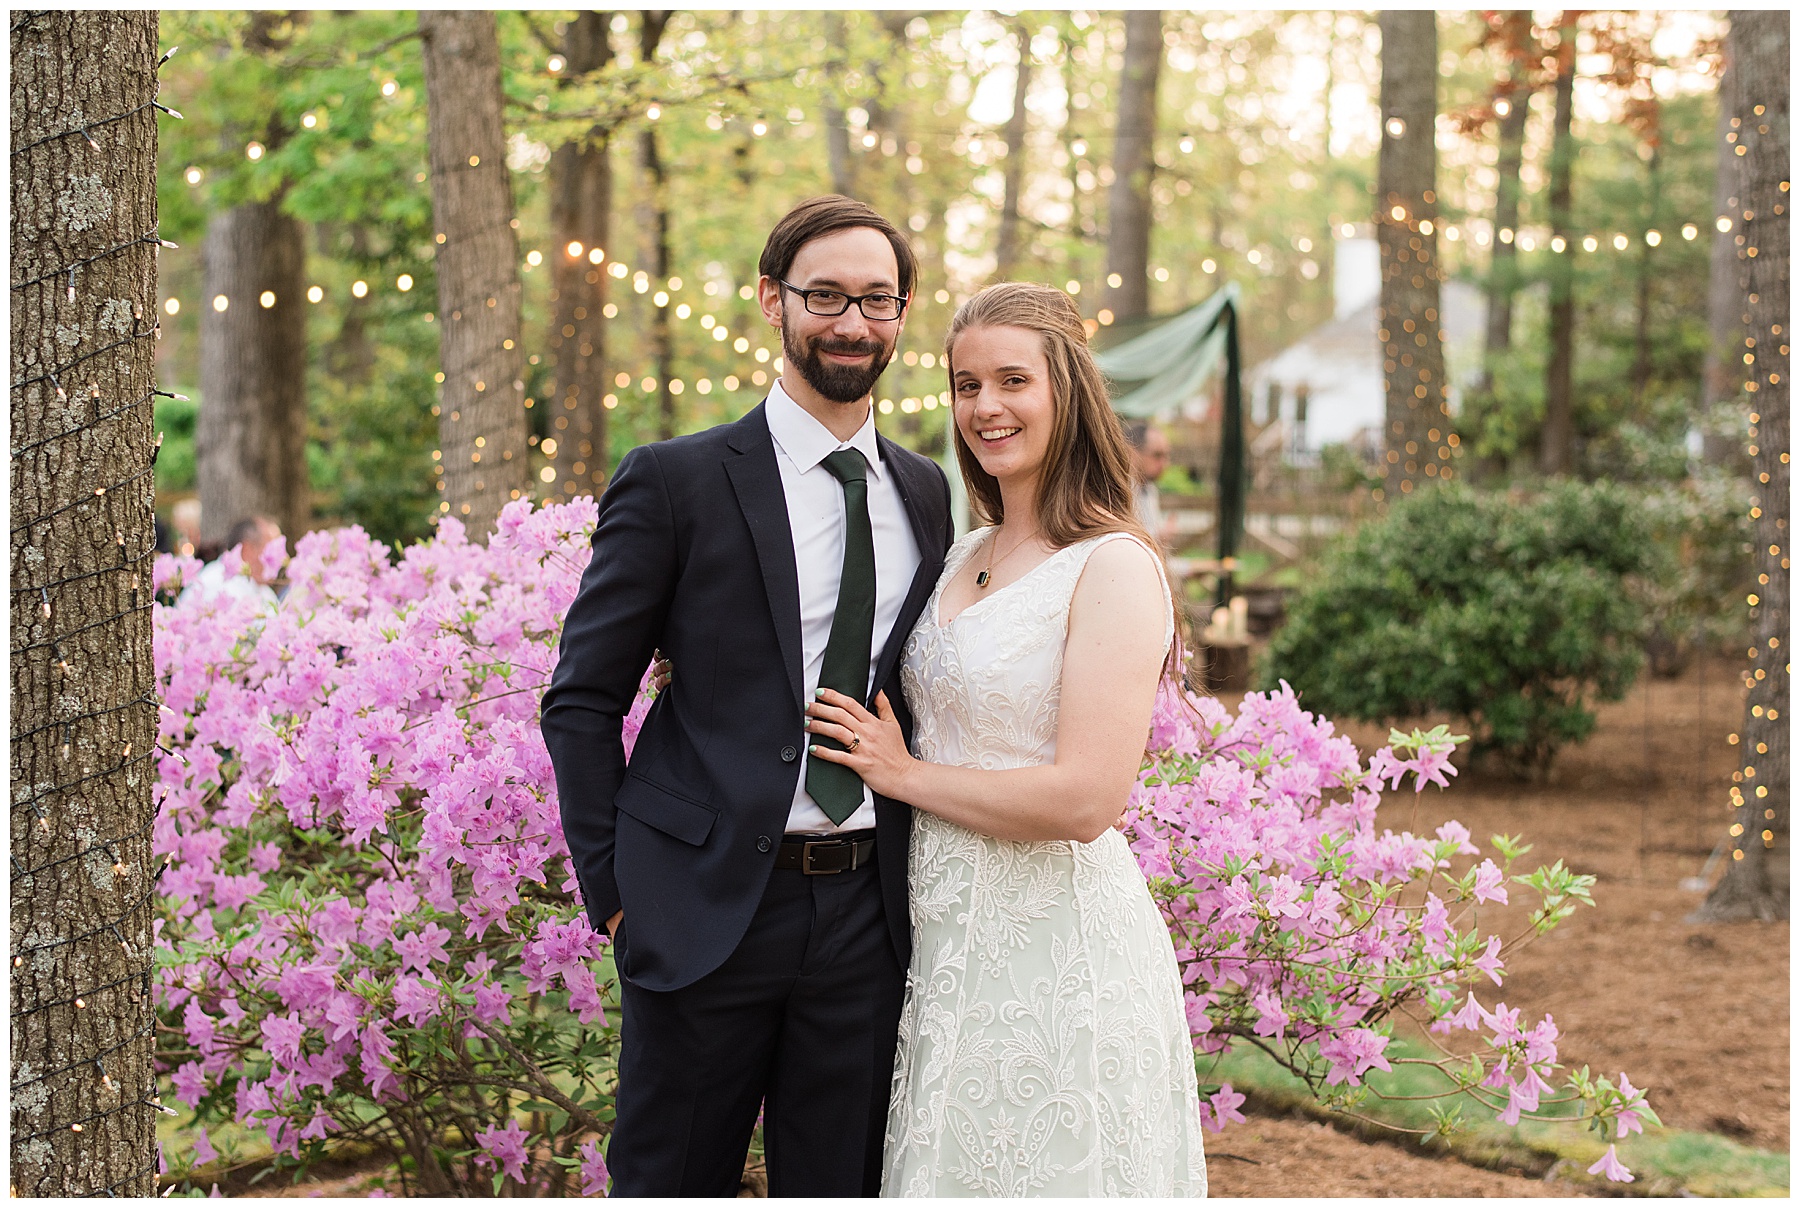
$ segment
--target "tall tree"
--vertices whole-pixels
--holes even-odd
[[[1448,475],[1448,402],[1440,308],[1441,269],[1437,257],[1437,197],[1435,189],[1438,36],[1433,11],[1384,11],[1380,14],[1381,56],[1380,101],[1382,132],[1377,168],[1377,227],[1381,272],[1378,334],[1383,346],[1386,401],[1386,497],[1393,501],[1412,491],[1420,480]]]
[[[1026,106],[1032,77],[1031,30],[1023,20],[1014,20],[1012,27],[1018,58],[1012,110],[1003,130],[1005,145],[1004,174],[1004,191],[996,245],[996,261],[995,280],[1004,281],[1013,277],[1020,250],[1020,197],[1025,179],[1028,114]]]
[[[1113,161],[1114,178],[1109,192],[1106,249],[1107,276],[1100,304],[1120,319],[1140,317],[1149,313],[1149,260],[1152,178],[1155,170],[1154,145],[1157,126],[1157,90],[1164,49],[1162,12],[1132,9],[1125,14],[1125,44],[1120,74]]]
[[[649,317],[648,349],[656,381],[658,438],[667,440],[676,434],[677,422],[675,397],[671,381],[673,370],[673,340],[669,311],[675,302],[666,289],[671,271],[669,185],[656,123],[647,119],[638,138],[638,166],[642,175],[636,217],[643,246],[639,259],[650,278],[653,303]],[[671,13],[667,10],[646,10],[641,13],[639,54],[641,64],[653,64]],[[664,300],[655,304],[657,295]]]
[[[1507,76],[1495,89],[1494,110],[1498,120],[1497,184],[1490,269],[1486,283],[1487,321],[1482,389],[1491,389],[1493,361],[1511,348],[1513,302],[1520,283],[1516,241],[1522,192],[1521,174],[1524,144],[1533,84],[1536,43],[1531,31],[1531,12],[1513,11],[1500,14],[1495,40],[1507,62]]]
[[[856,196],[855,165],[852,156],[847,118],[839,93],[849,53],[847,28],[844,11],[828,10],[824,14],[827,41],[832,57],[827,70],[833,84],[822,101],[822,117],[827,146],[827,163],[831,192],[846,196]]]
[[[196,424],[195,451],[203,539],[219,542],[237,521],[259,513],[276,518],[291,542],[306,530],[310,516],[310,492],[305,453],[307,433],[306,368],[305,237],[301,223],[284,213],[278,196],[267,201],[242,203],[212,218],[203,243],[203,306],[200,322],[200,408]]]
[[[1731,12],[1728,51],[1739,79],[1733,93],[1735,194],[1743,207],[1732,215],[1744,239],[1737,250],[1747,290],[1749,380],[1744,384],[1752,405],[1750,437],[1756,484],[1751,515],[1755,520],[1757,586],[1751,599],[1756,638],[1744,678],[1748,693],[1733,789],[1732,862],[1695,917],[1705,921],[1787,918],[1786,878],[1777,885],[1769,867],[1778,841],[1785,854],[1789,832],[1790,754],[1790,656],[1783,644],[1790,639],[1789,458],[1789,203],[1789,15],[1784,9]]]
[[[1736,43],[1727,36],[1718,96],[1717,163],[1711,219],[1707,310],[1709,330],[1707,353],[1702,369],[1701,412],[1707,461],[1721,463],[1736,459],[1736,442],[1706,422],[1717,407],[1737,394],[1745,377],[1739,354],[1747,323],[1736,223],[1732,218],[1739,207],[1736,132],[1741,123],[1735,93],[1739,75],[1733,56]]]
[[[203,305],[200,317],[200,409],[196,431],[196,463],[203,539],[220,542],[238,520],[260,513],[275,518],[292,541],[305,531],[310,520],[310,490],[307,465],[306,308],[304,304],[305,234],[302,224],[284,211],[285,183],[270,198],[240,203],[210,219],[203,245]],[[305,14],[258,10],[250,15],[241,40],[246,53],[270,59],[288,48]],[[281,110],[271,108],[256,135],[265,156],[277,152],[292,134]]]
[[[1539,469],[1546,475],[1562,474],[1572,469],[1574,452],[1573,377],[1575,328],[1574,282],[1577,247],[1572,228],[1572,180],[1576,155],[1572,126],[1578,12],[1566,9],[1559,20],[1554,89],[1555,101],[1548,195],[1552,234],[1552,254],[1549,273],[1550,293],[1547,336],[1550,348],[1545,380],[1545,418],[1540,438]]]
[[[517,241],[502,114],[503,98],[495,15],[490,11],[422,11],[419,16],[428,109],[429,170],[436,244],[441,369],[440,433],[448,513],[464,521],[477,540],[491,530],[501,508],[528,488]]]
[[[608,129],[598,124],[553,152],[550,169],[554,317],[550,343],[556,361],[549,436],[557,442],[550,457],[556,486],[564,496],[602,493],[608,467],[604,315],[608,277],[601,263],[611,244],[612,177]],[[612,56],[608,35],[609,14],[584,10],[567,24],[563,49],[567,81],[581,81],[605,66]]]
[[[157,12],[73,10],[11,14],[12,648],[11,1188],[24,1196],[152,1195],[156,1183],[151,977],[156,886],[150,837],[157,721],[151,626],[151,564],[154,557],[152,414],[157,283],[156,120]]]

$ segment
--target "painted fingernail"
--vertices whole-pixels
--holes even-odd
[[[815,690],[815,698],[823,700],[825,693],[825,688],[819,688]]]
[[[809,754],[817,754],[820,748],[815,744],[810,744],[808,747]]]

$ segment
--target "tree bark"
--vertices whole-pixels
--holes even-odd
[[[822,103],[822,116],[827,145],[827,159],[832,192],[844,196],[855,196],[855,169],[846,115],[837,93],[848,56],[848,39],[843,11],[829,10],[823,13],[827,38],[833,57],[828,71],[833,84]]]
[[[1549,343],[1550,347],[1545,386],[1545,416],[1540,438],[1539,470],[1547,476],[1568,473],[1573,467],[1574,422],[1573,418],[1574,300],[1574,265],[1577,249],[1572,229],[1572,178],[1576,152],[1572,132],[1573,85],[1576,65],[1576,12],[1565,10],[1560,21],[1555,88],[1554,130],[1548,196],[1552,230],[1552,255],[1550,263]],[[1555,250],[1560,238],[1563,250]]]
[[[1109,192],[1106,255],[1107,277],[1100,304],[1119,320],[1140,317],[1149,313],[1148,267],[1151,220],[1151,187],[1155,166],[1153,152],[1157,123],[1157,88],[1163,54],[1162,12],[1131,9],[1125,15],[1125,47],[1120,79],[1113,162],[1114,178]],[[1120,280],[1116,287],[1110,283],[1115,274]]]
[[[419,16],[427,97],[430,176],[436,239],[441,369],[440,432],[447,510],[479,541],[492,529],[502,507],[528,490],[517,245],[510,176],[506,165],[498,39],[492,11],[422,11]]]
[[[655,124],[647,121],[639,135],[638,164],[643,176],[636,218],[644,245],[642,259],[651,280],[651,297],[666,290],[670,267],[670,220],[666,174]],[[675,303],[671,296],[661,306],[653,304],[649,318],[648,347],[655,374],[659,439],[671,439],[677,432],[676,404],[670,381],[673,339],[668,309]],[[640,61],[646,65],[652,63],[671,12],[664,10],[644,10],[641,15],[640,36]]]
[[[1448,476],[1448,406],[1440,308],[1441,270],[1438,263],[1435,129],[1437,89],[1437,29],[1432,11],[1384,11],[1380,14],[1382,139],[1377,164],[1379,205],[1376,220],[1381,268],[1378,336],[1383,344],[1386,404],[1386,499],[1394,502],[1428,479]]]
[[[157,12],[76,10],[11,14],[12,645],[11,1190],[21,1196],[152,1195],[156,1186],[151,943],[157,895],[150,837],[157,728],[152,636],[154,330],[156,321]]]
[[[306,368],[305,238],[301,223],[280,211],[280,195],[267,201],[243,203],[211,219],[202,247],[204,288],[200,324],[200,408],[196,424],[195,449],[203,540],[222,541],[235,523],[252,515],[272,516],[292,542],[307,529],[310,518],[310,490],[305,453],[307,429]]]
[[[1733,789],[1732,862],[1695,917],[1704,921],[1788,917],[1786,862],[1789,830],[1790,680],[1789,641],[1789,359],[1788,350],[1789,260],[1789,15],[1784,9],[1731,12],[1728,52],[1740,76],[1735,98],[1739,155],[1734,152],[1735,194],[1742,206],[1733,225],[1746,237],[1737,254],[1747,286],[1749,378],[1744,387],[1752,408],[1749,451],[1757,473],[1751,514],[1755,521],[1757,583],[1752,608],[1756,637],[1744,679],[1748,695]]]
[[[608,279],[603,262],[593,262],[591,249],[609,249],[613,184],[607,133],[597,125],[579,142],[566,143],[555,151],[550,163],[554,319],[550,342],[555,358],[555,390],[546,404],[551,408],[549,435],[556,443],[550,457],[555,487],[563,497],[602,493],[610,463],[607,436],[604,309]],[[582,11],[568,24],[564,46],[567,80],[579,80],[604,66],[611,59],[607,13]],[[581,250],[573,256],[568,250],[577,244]]]
[[[1737,161],[1733,121],[1740,122],[1735,95],[1739,71],[1734,59],[1734,44],[1728,36],[1724,53],[1724,70],[1720,81],[1716,172],[1713,207],[1709,222],[1702,225],[1711,240],[1708,287],[1708,348],[1702,371],[1701,413],[1705,460],[1714,464],[1730,463],[1740,455],[1734,439],[1712,430],[1714,425],[1707,422],[1716,407],[1738,394],[1745,379],[1740,354],[1745,332],[1745,285],[1736,241],[1737,221],[1730,221],[1725,231],[1718,230],[1718,218],[1733,219],[1739,209]]]
[[[1502,95],[1509,109],[1501,119],[1498,132],[1498,180],[1494,217],[1494,240],[1487,286],[1487,322],[1482,389],[1492,389],[1492,362],[1511,348],[1513,302],[1519,283],[1516,236],[1522,191],[1521,174],[1523,151],[1531,97],[1529,50],[1531,43],[1531,13],[1527,11],[1506,14],[1504,39],[1511,66]],[[1507,238],[1501,239],[1501,231],[1509,232]]]
[[[1014,23],[1013,31],[1018,50],[1018,63],[1012,111],[1002,133],[1005,141],[1004,193],[997,236],[995,281],[1007,281],[1013,277],[1020,250],[1020,195],[1024,187],[1028,120],[1027,103],[1032,73],[1031,50],[1032,35],[1030,29],[1022,20]]]

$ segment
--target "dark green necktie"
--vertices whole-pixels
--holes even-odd
[[[860,451],[840,450],[827,455],[822,462],[841,482],[844,490],[846,519],[844,553],[838,598],[818,684],[864,702],[867,695],[876,598],[876,573],[872,533],[867,504],[867,465]],[[806,777],[807,792],[834,824],[840,825],[860,807],[865,792],[862,780],[851,768],[809,756]],[[811,741],[839,750],[845,745],[823,736],[813,736]]]

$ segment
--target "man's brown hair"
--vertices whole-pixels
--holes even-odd
[[[917,259],[906,238],[894,225],[865,203],[841,195],[829,194],[811,198],[798,204],[779,221],[770,233],[759,262],[759,274],[779,281],[784,279],[800,249],[813,240],[841,230],[863,227],[874,229],[886,237],[894,250],[898,273],[897,289],[900,295],[910,298],[918,268]]]

